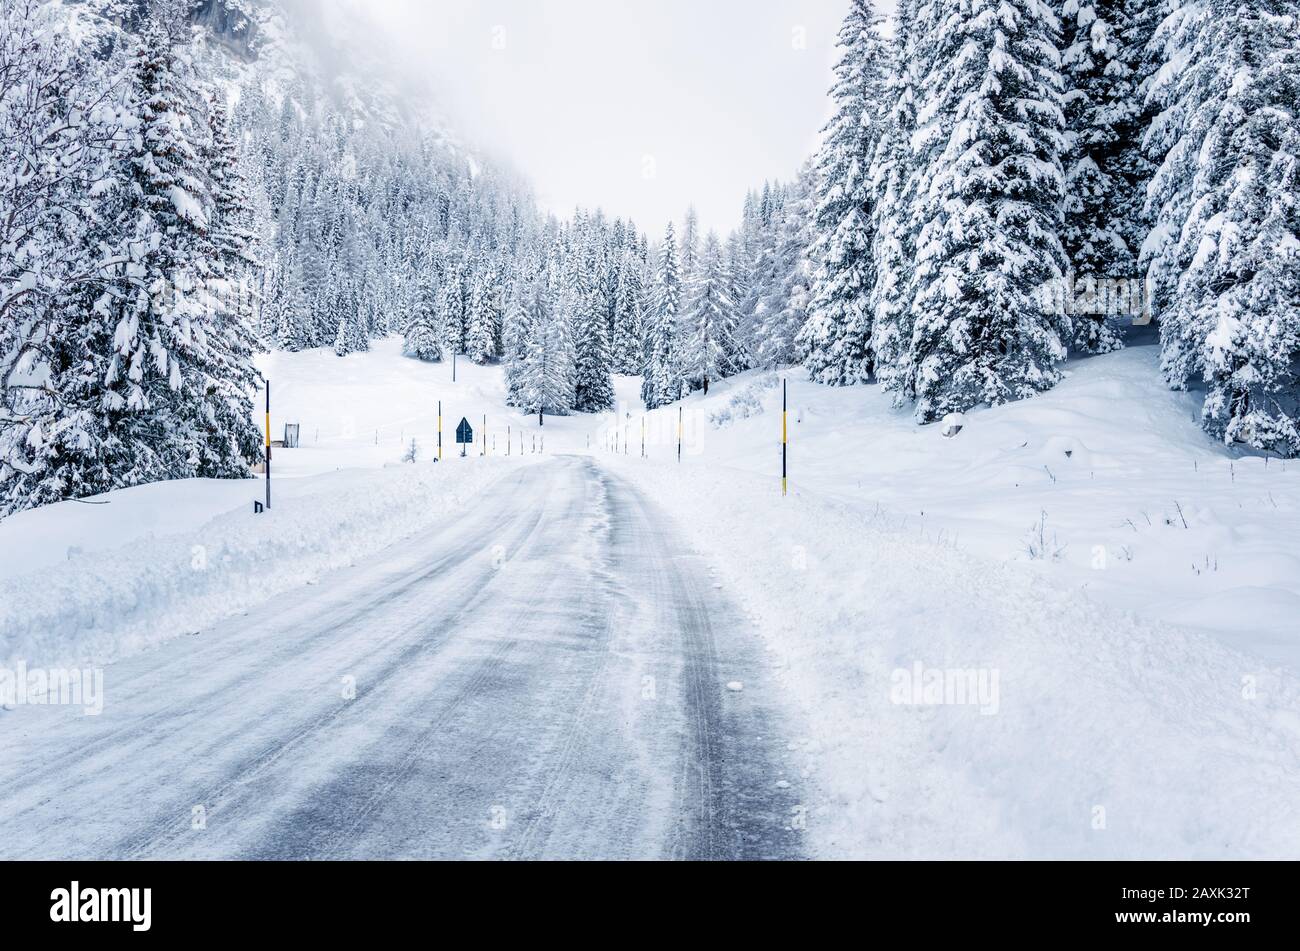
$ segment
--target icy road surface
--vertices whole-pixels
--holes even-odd
[[[103,715],[60,707],[20,706],[0,713],[0,855],[4,858],[229,858],[268,859],[433,858],[788,858],[800,856],[800,782],[781,770],[786,740],[748,623],[713,583],[706,564],[672,531],[671,522],[628,486],[584,458],[565,458],[522,468],[489,490],[456,522],[416,537],[379,557],[239,618],[106,669]]]

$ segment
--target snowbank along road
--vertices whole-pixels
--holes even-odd
[[[104,713],[96,718],[65,707],[19,707],[0,713],[0,758],[9,779],[0,793],[0,854],[5,858],[787,858],[800,856],[800,783],[786,783],[777,764],[787,739],[746,625],[695,555],[643,497],[587,459],[567,457],[518,470],[494,486],[457,520],[251,613],[106,669]]]

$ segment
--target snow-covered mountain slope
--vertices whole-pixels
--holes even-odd
[[[449,155],[478,165],[483,162],[452,128],[438,104],[439,92],[427,81],[402,73],[386,58],[373,24],[367,20],[364,5],[321,4],[311,0],[197,0],[190,15],[196,71],[208,81],[226,84],[237,99],[241,88],[255,81],[274,102],[288,97],[302,116],[315,115],[325,111],[345,115],[356,129],[367,126],[390,131],[417,129]],[[131,31],[144,3],[138,0],[48,0],[64,9],[74,32],[112,46],[121,41],[121,33]]]

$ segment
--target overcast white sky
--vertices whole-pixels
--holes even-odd
[[[829,110],[827,98],[837,32],[848,6],[847,0],[365,0],[365,7],[386,27],[393,56],[437,76],[454,123],[467,135],[507,157],[532,182],[544,207],[566,216],[575,206],[602,207],[612,216],[630,216],[642,227],[656,233],[694,202],[706,227],[725,232],[737,225],[745,192],[770,178],[791,178],[814,147]]]

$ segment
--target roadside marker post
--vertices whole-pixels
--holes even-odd
[[[487,433],[486,414],[483,417],[483,446],[482,453],[485,458],[487,455]]]
[[[684,408],[679,406],[679,423],[677,435],[678,437],[678,459],[679,465],[682,461],[682,449],[684,418]]]
[[[438,445],[437,449],[439,462],[443,461],[443,450],[442,427],[443,418],[442,413],[442,404],[440,400],[438,403],[438,420],[437,424],[438,438]]]
[[[266,379],[265,435],[265,458],[266,480],[265,484],[266,496],[265,507],[268,512],[271,508],[271,478],[272,456],[271,419],[271,382]]]
[[[782,382],[783,396],[782,427],[782,497],[788,496],[788,383],[784,378]]]
[[[646,459],[646,421],[644,415],[641,420],[641,458]]]

